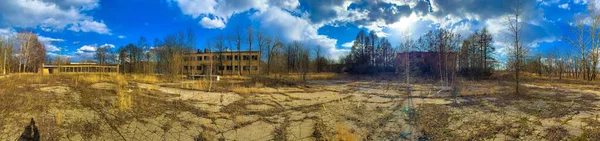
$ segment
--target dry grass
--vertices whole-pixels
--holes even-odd
[[[131,74],[133,75],[129,75],[129,78],[134,81],[138,82],[149,83],[151,84],[160,82],[160,78],[155,75],[139,74]]]
[[[569,135],[568,131],[563,127],[559,126],[552,126],[546,129],[545,128],[546,134],[545,138],[548,140],[553,141],[566,140]]]
[[[124,86],[128,85],[128,81],[127,80],[123,75],[119,74],[108,74],[94,73],[91,73],[87,74],[60,74],[55,76],[70,78],[75,81],[75,85],[77,85],[80,83],[85,83],[90,84],[102,82],[110,82],[119,85]]]
[[[337,136],[336,140],[341,141],[357,141],[358,139],[356,135],[351,132],[351,131],[346,129],[343,124],[338,123],[336,129]]]
[[[454,136],[448,128],[450,121],[450,110],[444,105],[424,104],[419,106],[418,110],[417,119],[418,119],[417,123],[421,130],[424,134],[424,137],[433,140],[442,140],[454,137]]]
[[[339,77],[337,73],[309,73],[306,75],[306,79],[309,80],[328,80],[335,79]],[[274,79],[283,79],[294,81],[299,81],[301,80],[301,76],[299,74],[295,73],[290,73],[288,74],[284,74],[283,76],[280,74],[272,74],[268,76],[269,78]]]
[[[350,82],[352,83],[348,83],[347,86],[352,87],[358,87],[359,85],[359,84],[355,82]]]
[[[258,88],[252,87],[247,87],[237,86],[239,87],[234,87],[230,90],[233,92],[237,93],[241,95],[245,95],[257,93],[259,92]]]
[[[307,76],[309,80],[329,80],[333,79],[338,78],[338,74],[336,73],[313,73],[315,74],[310,74]]]
[[[203,91],[208,91],[210,87],[210,81],[208,80],[196,80],[192,82],[187,82],[181,83],[180,88],[187,89]],[[213,85],[213,90],[216,85],[218,83],[214,82]]]
[[[123,88],[118,87],[117,89],[116,87],[116,92],[118,96],[118,109],[122,111],[130,110],[132,107],[132,100],[131,95],[127,93],[122,90]]]

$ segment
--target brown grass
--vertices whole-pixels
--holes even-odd
[[[237,93],[241,95],[245,95],[257,93],[259,92],[258,88],[252,87],[245,87],[239,86],[235,87],[235,86],[230,90],[233,92]]]
[[[564,128],[560,126],[552,126],[546,129],[545,128],[546,134],[545,138],[548,140],[553,141],[566,140],[569,135],[568,131]]]
[[[152,84],[160,82],[160,78],[155,75],[139,74],[133,74],[128,76],[130,77],[129,78],[134,81],[139,82],[148,83]]]
[[[118,96],[118,109],[122,111],[130,110],[132,107],[132,100],[131,95],[127,93],[122,90],[123,88],[118,87],[117,89],[116,87],[116,92]]]
[[[329,80],[339,78],[338,74],[336,73],[309,73],[306,75],[306,79],[309,80]],[[295,73],[290,73],[288,74],[284,74],[283,76],[280,74],[272,74],[268,76],[269,78],[274,79],[284,79],[292,81],[299,81],[301,80],[301,76],[299,74]]]
[[[338,122],[336,129],[337,136],[336,140],[341,141],[357,141],[358,139],[358,137],[349,130],[346,129],[343,124],[339,123]]]

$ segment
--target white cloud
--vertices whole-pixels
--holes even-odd
[[[111,44],[109,44],[105,43],[105,44],[99,46],[99,48],[107,47],[113,49],[111,48],[115,48],[115,45]]]
[[[557,6],[562,9],[568,9],[566,10],[570,9],[569,4],[567,3],[565,3]]]
[[[332,39],[324,35],[319,35],[317,31],[319,27],[316,25],[311,24],[308,20],[302,17],[297,17],[288,12],[277,7],[272,7],[260,13],[255,13],[251,18],[255,19],[260,21],[262,28],[269,29],[270,34],[280,35],[276,37],[278,37],[284,41],[290,42],[291,41],[297,41],[305,43],[307,46],[312,47],[320,46],[327,50],[330,55],[331,59],[337,59],[348,51],[347,49],[339,49],[336,47],[337,43],[337,39]]]
[[[95,46],[97,45],[85,45],[81,47],[76,51],[81,52],[94,52],[96,51],[96,47]]]
[[[172,2],[178,3],[177,4],[183,14],[188,15],[194,18],[202,17],[199,24],[206,28],[224,28],[228,22],[229,18],[235,14],[242,13],[253,9],[262,12],[271,7],[279,7],[288,10],[292,11],[296,9],[300,4],[298,0],[234,0],[236,1],[226,0],[169,0],[170,4]]]
[[[123,35],[119,35],[119,36],[116,37],[120,39],[125,39],[127,37]]]
[[[104,23],[103,21],[97,22],[95,21],[85,20],[76,23],[69,28],[69,30],[75,31],[78,32],[94,32],[102,34],[111,34],[110,31]]]
[[[46,46],[46,51],[49,52],[56,52],[62,50],[54,45],[50,44],[49,44],[47,45]]]
[[[64,42],[65,40],[63,39],[47,37],[40,35],[38,35],[38,41],[45,45],[47,53],[48,52],[56,52],[61,50],[61,49],[53,44],[53,43],[60,42]]]
[[[211,19],[207,17],[203,17],[200,22],[200,23],[203,27],[211,29],[213,28],[217,28],[221,29],[225,28],[225,24],[224,24],[223,20],[219,19],[220,18],[215,18]]]
[[[341,47],[350,48],[354,45],[354,39],[353,41],[347,42],[341,45],[343,46]]]
[[[12,28],[6,28],[4,29],[0,28],[0,37],[4,37],[14,35],[16,34],[16,31]]]
[[[98,0],[69,0],[65,1],[41,0],[5,0],[0,2],[0,14],[3,19],[1,24],[6,26],[26,28],[38,28],[44,31],[50,32],[53,31],[60,31],[66,28],[75,26],[73,29],[81,29],[73,31],[92,32],[97,32],[101,34],[106,34],[110,32],[103,22],[98,22],[94,21],[93,17],[85,15],[84,12],[88,10],[95,9],[98,5]],[[81,26],[90,26],[89,23],[96,24],[92,30]]]
[[[65,41],[64,39],[60,39],[56,38],[47,37],[39,35],[38,36],[38,40],[41,42],[61,42]]]

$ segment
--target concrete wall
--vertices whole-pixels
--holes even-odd
[[[260,52],[254,51],[252,52],[244,51],[239,54],[235,52],[217,52],[201,53],[191,54],[185,55],[184,62],[184,74],[191,75],[205,75],[209,74],[212,65],[213,74],[224,75],[238,75],[239,72],[241,75],[258,74],[261,70],[259,65],[260,57]],[[221,56],[221,60],[219,60],[219,56]]]

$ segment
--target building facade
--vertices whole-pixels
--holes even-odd
[[[119,66],[117,65],[98,65],[94,63],[71,63],[73,64],[52,65],[43,65],[43,68],[42,73],[45,74],[70,73],[115,73],[119,72]]]
[[[203,52],[199,50],[197,53],[189,54],[184,55],[184,66],[183,70],[185,75],[208,75],[212,70],[212,74],[219,75],[245,75],[258,74],[260,71],[260,56],[261,56],[259,51],[241,51],[238,53],[237,51],[215,52],[211,52],[207,50]]]

